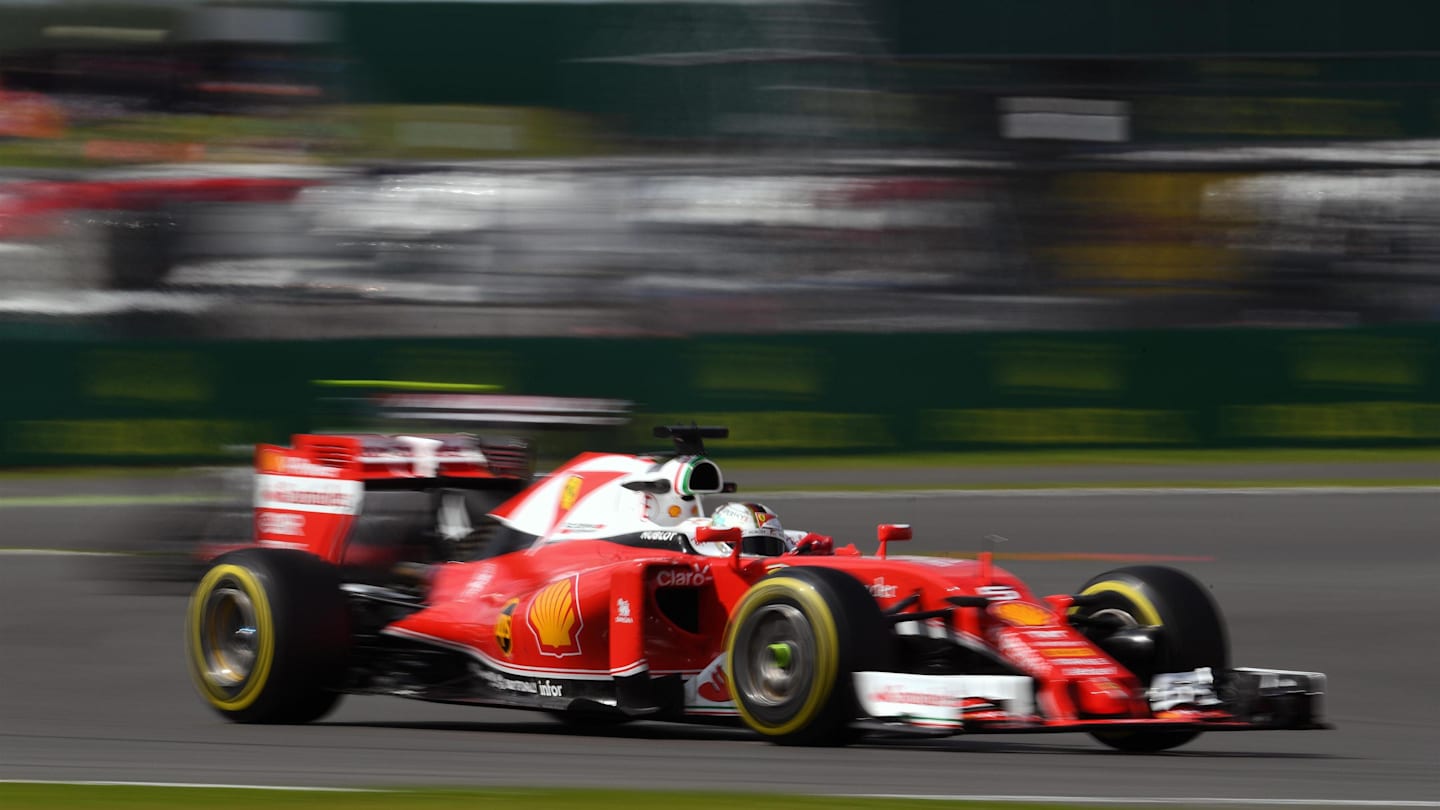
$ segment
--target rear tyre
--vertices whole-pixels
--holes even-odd
[[[855,738],[850,725],[859,712],[851,676],[853,672],[891,669],[895,658],[895,638],[871,594],[860,582],[844,572],[829,568],[787,567],[757,582],[740,600],[731,619],[726,638],[726,673],[737,709],[746,725],[777,743],[796,745],[845,745]]]
[[[1134,675],[1147,687],[1156,673],[1183,672],[1209,666],[1217,675],[1229,662],[1228,640],[1223,617],[1208,590],[1188,574],[1166,566],[1140,566],[1117,569],[1094,577],[1081,588],[1080,593],[1090,598],[1084,607],[1071,609],[1072,618],[1108,618],[1123,629],[1159,628],[1153,653],[1144,660],[1128,662]],[[1201,732],[1189,730],[1163,731],[1091,731],[1096,740],[1124,752],[1150,753],[1171,749],[1195,739]],[[1094,639],[1104,648],[1104,636]]]
[[[186,629],[188,669],[202,698],[224,718],[241,723],[296,724],[309,722],[327,714],[339,700],[351,640],[348,610],[335,567],[306,552],[275,549],[245,549],[217,557],[199,581],[190,600]]]

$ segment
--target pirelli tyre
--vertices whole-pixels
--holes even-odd
[[[1153,644],[1129,645],[1124,656],[1116,655],[1146,686],[1156,673],[1189,671],[1207,666],[1217,674],[1229,664],[1228,638],[1222,614],[1206,587],[1184,572],[1161,566],[1137,566],[1113,570],[1092,578],[1080,590],[1085,605],[1071,610],[1071,617],[1088,628],[1093,639],[1103,648],[1116,647],[1105,636],[1136,630],[1152,630],[1138,637],[1153,640]],[[1201,732],[1190,730],[1158,731],[1134,730],[1092,731],[1098,741],[1122,751],[1147,753],[1168,750],[1193,740]]]
[[[870,593],[859,581],[839,569],[791,566],[780,570],[756,582],[739,601],[727,627],[725,668],[735,704],[745,724],[776,743],[798,745],[845,745],[855,738],[850,725],[859,713],[851,675],[858,671],[892,669],[895,657],[895,636]]]
[[[229,720],[244,723],[299,724],[318,719],[335,707],[345,670],[351,640],[349,613],[335,567],[303,551],[254,548],[229,553],[216,558],[201,577],[192,595],[187,613],[186,630],[188,667],[198,691],[210,707]]]

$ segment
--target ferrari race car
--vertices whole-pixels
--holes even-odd
[[[702,497],[735,491],[705,452],[704,439],[724,436],[725,428],[657,427],[675,443],[672,451],[638,454],[584,453],[530,484],[491,512],[497,534],[474,559],[410,566],[410,576],[379,583],[347,577],[346,540],[329,519],[359,511],[362,457],[342,452],[262,474],[293,497],[256,501],[261,526],[291,525],[297,532],[278,547],[263,534],[256,545],[214,558],[194,589],[187,616],[187,665],[203,700],[226,719],[247,723],[303,723],[325,716],[343,694],[373,694],[546,711],[579,724],[640,719],[703,723],[739,722],[779,744],[842,745],[867,732],[929,734],[1083,731],[1124,752],[1153,752],[1178,746],[1206,731],[1321,728],[1322,673],[1231,667],[1224,621],[1206,589],[1180,570],[1151,566],[1121,568],[1096,576],[1073,593],[1040,597],[983,552],[975,559],[889,555],[889,544],[910,538],[909,526],[881,524],[873,556],[812,534],[782,548],[748,546],[739,529],[706,519]],[[390,459],[417,488],[451,474],[434,453],[441,444],[400,440],[389,447],[411,449],[409,460]]]

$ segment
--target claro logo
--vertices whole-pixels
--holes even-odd
[[[667,568],[657,572],[655,576],[655,584],[659,587],[700,587],[710,582],[714,575],[707,569],[687,569]]]
[[[256,475],[255,505],[260,508],[331,514],[357,514],[362,504],[364,491],[362,482],[277,475]]]

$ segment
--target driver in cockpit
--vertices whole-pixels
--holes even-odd
[[[700,525],[706,525],[715,529],[739,528],[741,532],[741,554],[776,557],[788,553],[824,553],[830,550],[829,539],[806,532],[784,529],[777,514],[767,506],[757,503],[730,502],[718,507],[707,521],[696,521]],[[729,556],[733,550],[729,543],[709,542],[693,544],[700,553],[710,556]]]

